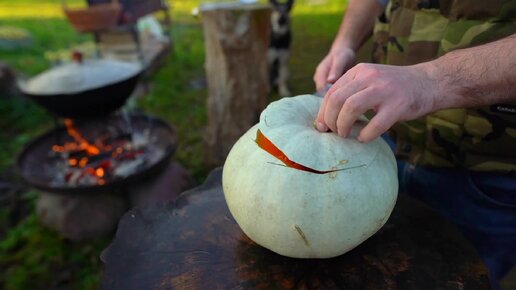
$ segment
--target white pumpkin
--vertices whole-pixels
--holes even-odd
[[[284,256],[300,258],[328,258],[340,255],[352,249],[374,234],[385,224],[396,202],[398,187],[396,160],[389,146],[380,138],[366,144],[360,143],[355,138],[366,121],[362,121],[354,125],[350,138],[344,139],[332,132],[322,133],[316,130],[313,124],[322,100],[313,95],[302,95],[273,102],[262,112],[259,123],[247,131],[235,144],[227,157],[223,171],[223,188],[227,204],[235,220],[246,235],[260,245]],[[258,130],[292,161],[318,171],[337,170],[327,173],[319,174],[290,167],[258,145],[256,141]]]

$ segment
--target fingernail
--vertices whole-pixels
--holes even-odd
[[[349,131],[339,131],[339,136],[343,138],[348,138],[349,136]]]
[[[359,142],[364,143],[363,137],[359,136],[358,135],[357,139]]]
[[[328,127],[323,123],[321,122],[317,122],[316,125],[317,129],[322,132],[326,132],[328,131]]]

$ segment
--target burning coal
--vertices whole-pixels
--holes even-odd
[[[95,130],[88,130],[88,135],[82,133],[72,119],[65,119],[66,130],[69,136],[68,141],[53,145],[49,155],[52,159],[56,159],[51,170],[55,172],[55,177],[52,181],[53,185],[83,186],[94,185],[103,185],[117,179],[127,177],[156,163],[165,155],[165,150],[160,146],[156,146],[158,136],[152,134],[152,127],[134,131],[128,123],[125,127],[118,124],[104,124],[95,128]]]

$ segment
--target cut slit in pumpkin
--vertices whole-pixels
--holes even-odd
[[[256,139],[255,141],[259,147],[273,156],[284,163],[286,167],[294,168],[295,169],[313,173],[318,174],[325,174],[340,171],[361,167],[366,166],[364,164],[357,166],[345,168],[328,170],[324,171],[317,170],[303,165],[289,159],[287,155],[284,153],[274,144],[258,129]]]

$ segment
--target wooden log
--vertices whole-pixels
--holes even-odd
[[[115,237],[110,246],[103,251],[100,259],[106,264],[101,289],[122,289],[126,290],[155,289],[358,289],[370,290],[413,289],[421,290],[452,289],[485,290],[490,289],[487,269],[473,247],[455,227],[427,206],[404,194],[399,196],[396,206],[387,222],[377,233],[354,249],[340,256],[329,259],[298,259],[281,256],[254,243],[243,233],[229,211],[225,201],[222,186],[222,169],[216,169],[208,177],[204,184],[180,195],[177,200],[171,203],[138,207],[126,213],[121,220]]]
[[[232,5],[204,7],[202,13],[206,54],[206,70],[209,94],[207,103],[208,119],[208,124],[205,142],[206,151],[205,162],[209,165],[219,165],[223,163],[233,144],[253,125],[258,122],[259,114],[266,107],[269,89],[267,55],[270,33],[270,8],[264,5],[234,4]]]

